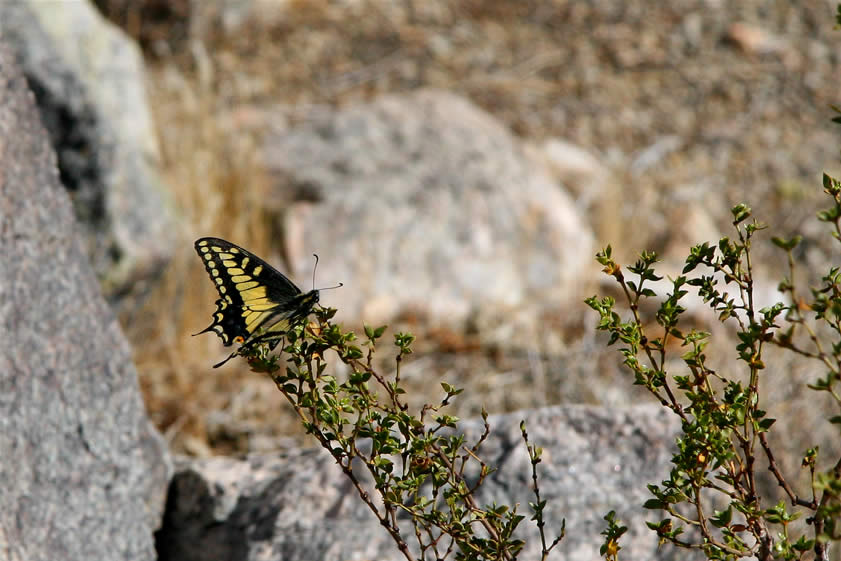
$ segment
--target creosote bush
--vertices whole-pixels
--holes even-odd
[[[660,521],[647,523],[662,543],[702,550],[708,559],[829,559],[829,543],[841,539],[841,457],[820,461],[817,444],[803,451],[802,468],[809,471],[809,487],[798,491],[791,482],[797,474],[783,474],[767,437],[777,421],[767,415],[760,398],[760,387],[770,381],[764,353],[770,344],[789,351],[824,368],[825,375],[808,387],[827,394],[841,407],[841,269],[832,266],[823,277],[821,286],[809,290],[809,297],[797,282],[793,251],[801,241],[799,237],[788,240],[776,237],[771,241],[788,255],[788,275],[778,286],[788,301],[759,309],[756,304],[751,246],[765,226],[751,219],[751,210],[743,204],[732,209],[736,239],[722,238],[716,246],[705,242],[692,248],[681,275],[672,280],[672,292],[661,301],[651,328],[640,312],[642,300],[657,297],[648,284],[662,279],[655,272],[656,254],[647,252],[629,269],[635,280],[626,279],[622,267],[613,260],[609,246],[596,256],[605,273],[618,281],[630,309],[630,318],[622,319],[612,298],[590,298],[585,302],[601,316],[598,328],[610,334],[609,344],[620,344],[625,365],[634,373],[634,383],[643,386],[662,404],[681,418],[682,427],[668,480],[647,486],[653,497],[643,506],[662,513]],[[686,311],[680,302],[694,288],[720,320],[735,327],[733,344],[744,372],[718,372],[711,368],[705,351],[711,334],[695,329],[683,330],[680,319]],[[841,241],[841,182],[824,174],[823,188],[832,200],[832,207],[818,214],[818,219],[833,226],[832,236]],[[763,496],[757,482],[760,466],[767,467],[788,499],[773,503]],[[610,516],[602,555],[614,560],[619,550],[617,524]],[[671,349],[682,347],[682,373],[667,372]],[[795,531],[790,523],[805,514],[808,531]],[[841,426],[841,416],[832,416],[828,422]]]
[[[454,430],[458,419],[441,411],[462,391],[442,382],[443,398],[437,405],[427,404],[414,414],[402,400],[400,366],[406,355],[410,354],[414,336],[398,332],[393,339],[398,351],[394,373],[390,378],[379,374],[372,366],[376,346],[386,329],[365,327],[365,341],[359,346],[355,335],[330,322],[335,309],[315,310],[316,322],[307,326],[300,325],[286,334],[285,364],[264,345],[256,347],[246,355],[253,370],[268,373],[294,409],[304,427],[330,453],[407,560],[421,559],[492,560],[513,560],[525,544],[513,534],[524,518],[515,505],[478,505],[473,495],[493,469],[480,459],[480,449],[490,430],[484,411],[485,430],[477,442],[469,443]],[[531,460],[535,501],[528,504],[541,536],[543,560],[564,536],[564,524],[554,539],[546,538],[543,512],[546,502],[541,500],[536,471],[541,459],[541,449],[530,444],[524,422],[520,429]],[[352,370],[344,382],[327,373],[326,353],[333,352]],[[478,477],[468,477],[465,470],[472,464],[478,466]],[[372,496],[364,483],[369,476],[379,497]]]

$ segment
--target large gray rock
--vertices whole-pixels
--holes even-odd
[[[657,538],[643,523],[649,513],[640,506],[649,497],[645,484],[660,481],[668,475],[673,444],[680,423],[663,408],[652,406],[610,410],[586,406],[566,406],[490,417],[492,432],[479,455],[498,470],[487,479],[477,502],[520,503],[520,513],[529,514],[527,503],[535,500],[531,488],[531,465],[519,432],[519,421],[525,417],[531,442],[544,448],[543,462],[539,466],[540,495],[549,502],[545,513],[549,535],[557,532],[564,517],[568,531],[553,559],[598,560],[605,514],[612,509],[630,529],[621,541],[623,559],[691,559],[687,553],[666,547],[658,551]],[[228,458],[183,461],[174,479],[165,524],[159,535],[161,560],[247,560],[322,561],[378,559],[382,561],[404,559],[326,451],[294,451],[280,457],[251,457],[244,461]],[[528,543],[520,559],[538,559],[540,550],[535,527],[526,520],[522,524]],[[474,442],[481,430],[481,422],[471,421],[459,425]]]
[[[515,324],[519,313],[529,325],[549,301],[560,306],[574,297],[580,269],[591,263],[593,237],[568,193],[526,155],[522,144],[498,121],[463,98],[437,91],[423,91],[407,95],[385,96],[368,105],[353,107],[319,118],[267,141],[266,162],[277,182],[276,198],[293,201],[285,217],[285,248],[293,273],[303,279],[310,275],[313,250],[321,255],[320,282],[345,282],[345,288],[322,294],[323,301],[340,309],[341,317],[378,323],[408,312],[429,319],[432,324],[456,325],[483,315]]]
[[[84,228],[87,252],[108,296],[115,298],[122,296],[139,282],[156,276],[169,259],[172,249],[169,243],[172,215],[165,190],[157,171],[159,156],[158,147],[146,101],[142,60],[137,46],[119,30],[105,21],[87,1],[59,2],[26,1],[0,2],[0,36],[12,48],[36,97],[40,112],[57,154],[61,181],[71,194],[77,216]]]
[[[0,560],[150,560],[155,558],[152,534],[160,519],[170,467],[164,444],[146,417],[129,348],[108,305],[104,299],[84,251],[68,195],[59,182],[57,162],[22,73],[9,49],[0,43],[0,255],[4,256],[0,273],[0,505]]]

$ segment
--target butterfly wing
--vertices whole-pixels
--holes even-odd
[[[226,240],[208,237],[196,241],[195,248],[205,265],[207,271],[215,285],[220,297],[216,302],[216,310],[213,315],[213,323],[200,333],[214,331],[221,339],[226,347],[235,342],[246,343],[269,332],[282,333],[288,329],[292,321],[308,314],[318,299],[318,291],[302,294],[299,288],[281,273],[261,259],[244,249]]]

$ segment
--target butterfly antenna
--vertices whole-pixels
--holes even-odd
[[[315,259],[315,266],[314,264],[312,283],[313,289],[315,289],[315,275],[319,259],[318,255],[314,253],[313,255]],[[327,290],[339,288],[343,286],[343,283],[339,282],[337,285],[318,289],[319,290]]]

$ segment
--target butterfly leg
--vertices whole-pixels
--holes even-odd
[[[263,343],[269,343],[269,350],[273,350],[281,340],[285,339],[286,333],[282,332],[283,333],[267,333],[253,338],[246,342],[239,348],[238,352],[251,349],[257,345]]]
[[[214,369],[220,367],[226,363],[230,360],[238,355],[241,349],[238,349],[238,350],[229,355],[227,358],[213,366]]]
[[[220,367],[235,357],[242,354],[245,351],[251,350],[257,345],[261,343],[269,343],[272,351],[277,345],[277,343],[285,338],[285,333],[268,333],[254,338],[244,344],[222,361],[214,365],[213,368],[217,368]]]

